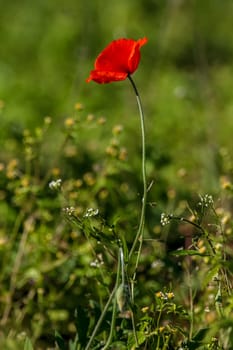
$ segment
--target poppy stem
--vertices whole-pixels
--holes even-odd
[[[138,266],[141,250],[143,238],[144,229],[145,221],[146,201],[147,199],[147,191],[146,168],[146,160],[145,137],[145,119],[140,96],[136,86],[131,76],[129,75],[128,74],[128,78],[131,83],[135,93],[139,111],[141,127],[141,131],[142,153],[142,172],[143,190],[142,203],[140,219],[138,230],[137,232],[129,254],[129,260],[130,260],[135,250],[137,244],[139,239],[140,242],[135,268],[133,280],[135,279],[136,271]]]

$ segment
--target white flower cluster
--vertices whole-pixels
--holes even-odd
[[[88,208],[86,212],[83,217],[85,218],[90,217],[97,216],[99,214],[99,210],[98,209]]]
[[[63,210],[68,216],[72,216],[75,212],[75,208],[73,207],[65,207],[67,208],[63,208]]]
[[[167,213],[162,213],[161,215],[161,219],[160,221],[162,226],[164,226],[170,223],[171,215],[165,214]]]
[[[204,194],[206,195],[202,196],[200,194],[200,202],[198,202],[199,207],[200,206],[203,206],[207,208],[210,206],[212,206],[214,204],[212,195]]]
[[[54,180],[49,183],[49,188],[52,190],[56,190],[60,189],[62,181],[61,179],[56,179],[58,180]]]

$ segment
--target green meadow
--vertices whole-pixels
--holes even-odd
[[[233,350],[233,213],[233,2],[229,0],[120,0],[116,1],[52,0],[0,1],[0,289],[0,348],[6,350],[85,350],[94,349],[131,350],[135,349],[162,350]],[[98,54],[113,40],[120,38],[138,39],[148,37],[148,43],[142,47],[140,63],[132,77],[139,91],[145,117],[146,187],[145,217],[140,219],[143,193],[142,148],[139,112],[134,92],[128,79],[107,84],[86,83]],[[142,220],[143,231],[135,242]]]

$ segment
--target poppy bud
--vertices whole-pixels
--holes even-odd
[[[129,293],[129,289],[128,285],[124,284],[120,284],[116,292],[116,298],[119,310],[121,311],[119,312],[123,312],[126,310],[128,303],[129,305],[129,300],[130,296]]]

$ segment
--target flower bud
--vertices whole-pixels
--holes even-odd
[[[116,292],[116,298],[118,306],[118,307],[120,311],[121,312],[125,311],[129,302],[129,289],[128,285],[124,284],[120,284]]]

